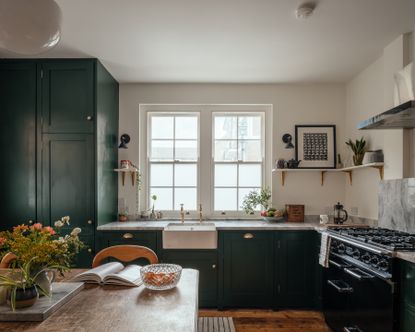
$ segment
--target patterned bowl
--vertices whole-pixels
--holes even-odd
[[[140,272],[143,283],[146,288],[153,290],[166,290],[174,288],[178,283],[181,277],[182,267],[178,265],[174,264],[151,264],[153,265],[148,265],[141,268]]]

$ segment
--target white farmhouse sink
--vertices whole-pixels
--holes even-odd
[[[215,224],[211,223],[170,223],[164,228],[162,236],[163,249],[217,249],[217,232]]]

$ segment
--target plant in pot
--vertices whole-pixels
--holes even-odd
[[[120,212],[118,215],[118,219],[120,222],[124,222],[128,221],[128,213],[126,212]]]
[[[353,152],[353,162],[355,166],[363,165],[362,164],[362,163],[366,149],[366,142],[363,137],[361,139],[354,142],[350,139],[346,142],[344,143],[350,147]]]
[[[37,301],[39,294],[48,295],[44,289],[37,284],[36,279],[44,271],[42,270],[33,275],[32,272],[31,265],[35,257],[17,268],[13,268],[10,275],[0,275],[0,287],[6,288],[7,292],[6,298],[7,302],[11,307],[14,312],[16,308],[22,308],[32,306]]]
[[[271,192],[269,188],[262,188],[259,192],[254,190],[249,192],[245,197],[242,204],[242,207],[245,213],[248,214],[253,215],[259,206],[262,209],[260,213],[263,218],[268,221],[279,221],[283,220],[284,212],[283,210],[280,210],[270,207]]]
[[[30,225],[20,225],[16,226],[10,231],[6,231],[0,232],[0,258],[3,265],[8,264],[9,268],[26,267],[30,270],[30,274],[35,281],[36,285],[43,289],[45,294],[50,294],[52,290],[52,284],[56,271],[62,275],[71,268],[72,263],[76,256],[85,246],[78,236],[82,230],[77,227],[71,230],[69,226],[70,219],[67,215],[54,223],[54,228],[37,223]],[[25,265],[30,262],[28,266]]]

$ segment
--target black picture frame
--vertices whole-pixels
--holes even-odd
[[[334,169],[337,167],[336,162],[337,158],[336,157],[337,153],[336,146],[336,125],[316,125],[295,125],[295,156],[296,160],[302,160],[297,168],[306,169]],[[327,161],[317,160],[304,160],[304,151],[299,151],[300,148],[304,148],[303,141],[304,133],[312,135],[319,135],[327,133],[327,150],[323,153],[327,153]],[[310,133],[306,133],[306,129],[310,129]],[[321,128],[321,133],[315,131]],[[299,141],[301,138],[301,142]]]

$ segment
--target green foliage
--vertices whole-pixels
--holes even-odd
[[[269,188],[262,188],[259,193],[256,191],[250,191],[245,197],[243,201],[242,206],[243,209],[246,214],[253,214],[257,206],[261,206],[265,209],[268,209],[270,198],[271,200],[271,192]]]
[[[366,147],[366,142],[363,137],[359,140],[357,140],[356,139],[355,144],[350,138],[349,141],[345,142],[351,149],[355,155],[359,155],[364,154]]]

